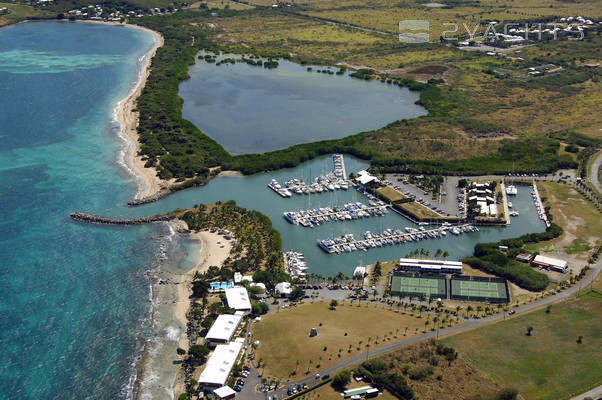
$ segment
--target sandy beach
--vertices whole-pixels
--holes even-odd
[[[154,168],[144,168],[144,162],[138,153],[140,147],[138,139],[137,129],[139,117],[138,113],[134,111],[136,105],[136,101],[143,89],[150,72],[150,67],[152,59],[155,54],[157,49],[162,46],[164,41],[162,36],[157,32],[137,25],[127,24],[117,24],[126,27],[137,29],[144,30],[152,34],[154,38],[154,46],[148,53],[144,55],[143,64],[138,81],[127,97],[119,102],[116,109],[115,117],[117,121],[121,126],[121,136],[125,142],[124,149],[124,162],[137,181],[137,192],[134,199],[140,199],[149,197],[155,195],[168,186],[168,182],[157,177],[156,172]]]
[[[190,234],[191,238],[201,241],[202,244],[197,265],[182,276],[178,286],[178,298],[175,311],[177,318],[184,328],[180,337],[179,343],[179,347],[187,350],[189,345],[185,328],[188,322],[186,315],[191,303],[189,296],[192,294],[191,286],[192,278],[196,272],[203,273],[211,266],[221,266],[229,255],[232,247],[231,242],[226,240],[219,234],[206,231],[195,232]],[[184,383],[182,374],[178,373],[174,385],[173,393],[176,395],[185,391]]]

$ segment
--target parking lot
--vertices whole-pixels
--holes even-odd
[[[400,174],[387,174],[385,177],[387,182],[395,189],[407,196],[413,198],[418,202],[428,208],[444,216],[455,216],[464,217],[464,209],[460,207],[458,200],[459,191],[457,186],[460,178],[456,177],[446,177],[441,187],[441,195],[435,196],[430,192],[425,191],[418,187],[404,180]]]

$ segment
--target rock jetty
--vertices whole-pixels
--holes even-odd
[[[138,225],[147,223],[171,221],[177,218],[174,216],[153,216],[133,218],[115,218],[98,216],[79,212],[69,213],[69,217],[74,220],[81,222],[99,224],[122,225]]]

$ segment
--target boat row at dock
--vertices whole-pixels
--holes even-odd
[[[338,207],[323,207],[314,209],[297,211],[287,211],[283,213],[284,218],[290,223],[296,225],[300,225],[304,227],[312,227],[321,225],[322,223],[340,221],[348,221],[377,216],[384,216],[388,211],[387,205],[383,202],[379,200],[371,200],[369,205],[358,202],[348,203]]]
[[[531,193],[532,197],[536,207],[539,218],[545,223],[548,228],[550,226],[550,222],[549,222],[546,214],[545,209],[541,200],[536,183],[534,181],[533,186]]]
[[[382,247],[429,239],[433,239],[445,237],[449,233],[456,235],[478,231],[478,228],[469,224],[452,226],[448,224],[437,228],[428,230],[422,227],[419,229],[408,227],[403,231],[400,229],[395,230],[389,228],[381,233],[374,233],[366,231],[363,239],[356,239],[353,234],[348,234],[328,239],[318,240],[317,244],[325,253],[334,254],[346,253],[359,250],[366,251],[372,248]]]
[[[299,252],[291,250],[283,253],[284,263],[284,271],[292,277],[296,277],[305,276],[307,268],[306,264],[304,260],[304,255]]]
[[[284,198],[288,198],[295,194],[299,195],[320,193],[338,190],[346,190],[353,186],[352,182],[346,179],[346,175],[343,156],[339,154],[334,154],[333,159],[334,167],[333,171],[319,176],[308,182],[298,178],[294,178],[287,181],[282,184],[273,178],[267,186]]]

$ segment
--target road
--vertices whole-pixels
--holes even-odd
[[[598,172],[602,163],[602,150],[596,154],[596,157],[592,163],[589,173],[589,178],[592,184],[598,192],[602,194],[602,185],[600,181],[598,176]]]
[[[459,333],[465,330],[475,328],[492,322],[499,321],[505,318],[505,313],[501,313],[479,319],[472,319],[460,325],[442,329],[437,332],[432,332],[391,343],[352,357],[320,371],[319,376],[332,375],[342,369],[348,368],[368,358],[385,353],[429,339],[440,336]],[[589,285],[599,273],[602,267],[602,260],[599,260],[595,265],[591,266],[590,273],[577,284],[557,294],[536,301],[532,303],[515,308],[517,314],[521,314],[547,305],[553,303],[567,299]],[[276,394],[279,400],[287,397],[287,389],[293,385],[302,384],[307,384],[309,386],[315,385],[319,380],[313,373],[302,379],[281,384],[279,388],[272,392],[268,393],[258,393],[254,391],[250,384],[246,385],[239,398],[246,399],[264,399],[268,396],[272,396]],[[252,380],[250,375],[249,381],[258,382],[258,377],[254,376]]]
[[[599,386],[587,392],[581,394],[577,396],[571,398],[570,400],[583,400],[587,398],[590,398],[596,400],[602,399],[602,385]]]

